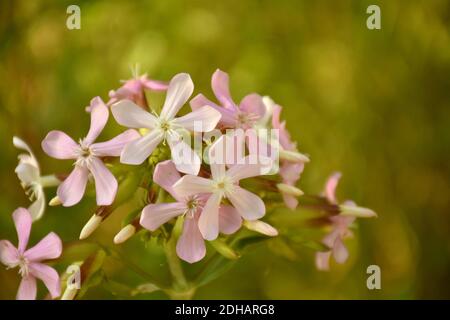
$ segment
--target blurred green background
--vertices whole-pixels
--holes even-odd
[[[225,276],[198,290],[196,298],[308,299],[315,298],[346,299],[377,299],[450,298],[450,208],[449,199],[450,109],[450,1],[408,1],[344,0],[340,1],[260,0],[209,1],[205,0],[97,1],[4,1],[0,1],[0,133],[2,149],[0,159],[0,239],[16,240],[10,213],[17,207],[29,205],[14,172],[18,154],[12,145],[12,135],[19,135],[31,145],[40,161],[43,173],[62,172],[70,168],[70,162],[53,160],[44,154],[39,144],[49,130],[62,129],[74,137],[82,137],[88,128],[89,118],[84,109],[92,97],[99,95],[106,100],[108,90],[120,87],[119,80],[130,78],[129,66],[138,63],[151,78],[168,80],[178,72],[190,72],[196,86],[195,92],[211,96],[210,77],[217,67],[230,73],[232,95],[238,100],[250,91],[272,96],[284,108],[283,115],[302,152],[310,154],[312,161],[307,165],[299,186],[309,193],[319,193],[326,178],[335,169],[344,173],[338,192],[339,199],[351,198],[361,205],[374,209],[379,215],[378,219],[360,221],[355,239],[347,241],[352,255],[345,265],[333,265],[329,273],[315,271],[313,251],[305,249],[290,259],[277,255],[264,245],[253,247]],[[87,199],[71,209],[49,208],[43,219],[33,226],[32,243],[51,231],[56,231],[66,242],[77,238],[82,227],[92,214],[93,200]],[[118,249],[150,272],[165,273],[167,268],[161,251],[145,252],[136,237]],[[19,279],[16,270],[8,270],[0,268],[0,298],[14,298]],[[372,264],[380,265],[382,274],[382,289],[371,291],[366,288],[366,267]],[[371,4],[379,4],[382,14],[382,30],[366,29],[366,7]],[[121,222],[112,217],[92,238],[109,245]],[[81,6],[81,30],[67,30],[66,25],[66,9],[71,3]],[[99,286],[88,293],[87,298],[113,298],[110,293]],[[121,129],[111,123],[105,136],[111,136]],[[125,280],[135,285],[145,281],[129,275]],[[135,298],[166,298],[163,294],[155,293]],[[121,267],[111,264],[109,273],[121,273]],[[55,189],[48,189],[48,198],[53,197]]]

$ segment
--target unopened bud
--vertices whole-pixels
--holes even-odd
[[[223,256],[228,259],[235,260],[239,258],[239,256],[237,252],[236,252],[222,240],[217,239],[213,241],[210,241],[210,243],[214,248],[219,253]]]
[[[259,220],[251,221],[244,220],[244,226],[248,229],[265,235],[273,237],[278,235],[278,231],[274,227],[269,224]]]
[[[304,194],[304,192],[298,188],[297,187],[282,183],[276,184],[279,191],[285,194],[295,196],[293,197],[298,197]]]
[[[341,205],[339,206],[340,212],[341,210],[340,215],[345,216],[351,216],[355,217],[364,218],[377,217],[377,214],[372,210],[367,208],[349,205]]]
[[[136,227],[131,224],[128,224],[117,233],[113,240],[115,244],[120,244],[125,242],[134,235],[136,231]]]
[[[73,300],[77,293],[78,289],[69,287],[67,287],[63,294],[61,298],[61,300]]]
[[[94,214],[86,224],[83,228],[80,234],[79,239],[82,240],[88,238],[98,227],[102,221],[102,217]]]
[[[50,200],[49,205],[50,206],[58,206],[62,204],[62,203],[58,196],[56,196]]]
[[[282,148],[279,152],[279,155],[280,159],[289,161],[294,162],[301,162],[306,163],[310,161],[309,157],[301,153],[294,151],[282,150]]]

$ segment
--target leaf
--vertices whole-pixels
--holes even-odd
[[[106,252],[101,249],[87,258],[80,268],[81,274],[81,286],[80,290],[77,295],[77,299],[82,298],[89,288],[96,286],[102,282],[104,276],[102,270],[101,271],[106,256]]]

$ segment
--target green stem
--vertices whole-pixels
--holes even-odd
[[[174,289],[183,291],[189,286],[184,274],[181,264],[181,262],[176,253],[176,249],[173,237],[165,243],[164,248],[167,259],[168,265],[174,281]]]

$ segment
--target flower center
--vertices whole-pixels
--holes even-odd
[[[232,190],[233,184],[231,180],[227,177],[223,177],[219,180],[215,182],[214,187],[216,190],[225,194],[230,192]]]
[[[22,255],[19,259],[19,274],[23,277],[27,277],[29,274],[29,263],[28,259],[27,259],[23,256]]]
[[[256,114],[251,113],[239,112],[236,117],[236,121],[237,121],[239,127],[246,128],[250,128],[256,123],[259,118],[260,117]]]
[[[167,121],[163,121],[160,123],[160,127],[162,131],[166,132],[170,130],[171,126],[169,122]]]
[[[187,218],[194,218],[195,213],[196,213],[200,206],[200,204],[199,200],[195,197],[191,197],[191,198],[187,200],[186,204],[187,208],[186,214]]]

